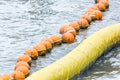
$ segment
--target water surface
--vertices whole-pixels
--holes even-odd
[[[58,34],[59,36],[59,29],[61,25],[66,24],[72,21],[77,21],[80,16],[85,13],[85,12],[90,6],[94,5],[94,0],[0,0],[0,74],[9,73],[13,71],[17,58],[24,53],[26,49],[33,47],[35,44],[39,43],[41,39],[48,37],[53,34]],[[72,44],[64,44],[58,47],[53,48],[52,52],[43,57],[39,57],[39,59],[35,61],[33,61],[31,68],[31,73],[32,73],[50,64],[55,61],[64,56],[73,49],[85,39],[96,31],[97,31],[106,26],[116,23],[120,22],[120,0],[109,0],[110,2],[110,9],[103,13],[104,15],[103,20],[101,21],[97,21],[93,22],[87,30],[80,30],[76,38],[76,42]],[[87,71],[85,73],[81,78],[80,76],[74,80],[120,80],[120,47],[118,47],[109,52],[108,53],[108,54],[103,56]]]

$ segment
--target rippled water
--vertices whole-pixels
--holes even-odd
[[[17,58],[24,53],[26,49],[33,47],[36,44],[40,42],[40,40],[53,34],[59,34],[59,29],[61,25],[66,24],[72,21],[76,21],[81,15],[85,13],[85,12],[90,6],[94,5],[94,0],[0,0],[0,74],[9,73],[13,71]],[[93,22],[87,30],[80,30],[77,37],[76,38],[76,42],[72,44],[63,44],[62,46],[56,47],[53,49],[51,53],[46,55],[47,56],[41,57],[35,61],[33,61],[31,72],[34,72],[48,65],[67,54],[69,52],[77,46],[82,41],[88,37],[90,35],[102,28],[109,25],[120,22],[120,0],[109,0],[110,2],[110,6],[109,10],[103,13],[104,17],[102,21],[97,21]],[[80,76],[74,80],[80,80],[78,79],[85,80],[120,80],[120,47],[117,47],[107,54],[103,56],[87,71],[81,76]]]

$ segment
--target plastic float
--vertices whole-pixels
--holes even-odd
[[[20,71],[14,71],[13,73],[11,73],[11,79],[10,80],[24,80],[25,79],[25,76],[24,73],[20,72]],[[7,79],[6,79],[7,80]],[[8,80],[9,80],[9,79]]]
[[[25,79],[26,80],[68,80],[76,75],[80,74],[81,70],[82,71],[92,63],[106,51],[106,50],[120,42],[120,23],[118,24],[112,25],[102,29],[99,31],[95,33],[91,36],[89,37],[85,40],[73,50],[67,54],[67,55],[46,67],[42,69],[41,70],[34,73]]]

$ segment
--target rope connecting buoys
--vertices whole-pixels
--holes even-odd
[[[68,24],[61,26],[59,31],[62,36],[57,35],[53,35],[48,38],[42,39],[42,41],[38,44],[36,45],[32,48],[26,50],[24,54],[18,57],[17,62],[14,69],[15,71],[10,75],[4,75],[0,76],[0,80],[23,80],[29,75],[30,71],[30,66],[32,62],[32,60],[36,60],[38,57],[39,56],[43,56],[47,53],[51,52],[52,48],[56,46],[58,46],[62,44],[62,42],[65,43],[73,43],[75,40],[75,36],[76,38],[77,32],[81,29],[87,29],[92,21],[97,20],[102,20],[103,15],[101,11],[105,11],[109,6],[109,4],[108,0],[95,0],[96,4],[88,9],[85,14],[82,15],[78,20],[78,21],[71,22]],[[80,46],[77,51],[76,48],[74,52],[74,49],[71,53],[69,57],[65,57],[65,60],[64,58],[56,62],[49,66],[53,66],[51,67],[48,66],[47,68],[43,69],[39,72],[38,71],[34,76],[34,74],[26,79],[27,80],[63,80],[63,79],[67,80],[72,77],[76,74],[77,74],[87,66],[91,61],[92,60],[93,61],[99,56],[90,55],[90,56],[87,54],[91,52],[83,51],[90,47],[91,48],[87,50],[89,51],[95,47],[93,43],[92,45],[94,46],[92,47],[89,46],[91,45],[86,46],[82,45],[83,50],[82,51]],[[87,59],[85,58],[86,59],[82,62],[81,62],[84,58],[85,57],[89,58]],[[97,45],[96,43],[95,45],[99,46],[99,42],[98,44],[96,40]],[[118,38],[117,33],[115,37],[116,38]],[[114,30],[109,29],[112,31],[115,33]],[[84,56],[81,58],[79,58],[79,56]],[[90,40],[96,42],[92,39],[90,39]],[[84,54],[80,54],[80,52],[82,53],[86,53]],[[71,55],[73,53],[76,55]],[[105,41],[106,43],[106,40],[102,41],[104,42]],[[82,63],[80,65],[79,61],[80,62]],[[40,73],[39,76],[37,73]],[[102,36],[101,34],[98,35]],[[98,49],[99,48],[94,48],[96,49]],[[105,33],[104,30],[103,33]],[[99,39],[98,36],[97,38]],[[80,49],[81,51],[78,50]],[[74,53],[79,53],[77,54]],[[85,66],[80,66],[83,65]],[[52,74],[54,73],[55,75]],[[111,39],[113,39],[112,37]],[[104,48],[103,46],[102,48]],[[88,59],[92,59],[90,60]],[[101,39],[100,40],[101,42]]]
[[[67,55],[51,64],[44,68],[34,73],[25,79],[26,80],[68,80],[76,75],[80,74],[82,70],[83,71],[86,68],[92,63],[106,51],[106,50],[115,45],[118,43],[120,43],[120,23],[118,24],[117,24],[110,26],[107,27],[102,29],[99,31],[95,33],[91,36],[89,37],[85,40],[73,50],[67,54]]]

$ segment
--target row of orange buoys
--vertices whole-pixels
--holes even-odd
[[[103,16],[102,12],[100,11],[104,11],[109,7],[109,3],[108,0],[95,0],[96,4],[88,9],[85,14],[83,14],[77,22],[72,22],[68,24],[64,25],[60,27],[60,34],[62,34],[62,37],[61,37],[57,35],[53,35],[48,38],[42,39],[42,41],[33,47],[29,49],[26,50],[24,54],[18,57],[17,62],[14,68],[14,72],[10,74],[11,75],[5,74],[0,76],[0,80],[23,80],[29,75],[30,71],[30,66],[32,62],[32,60],[36,60],[38,57],[39,56],[43,56],[47,53],[51,52],[51,51],[54,46],[58,46],[62,44],[62,42],[67,43],[72,43],[76,40],[75,39],[77,32],[78,31],[81,29],[87,29],[91,22],[95,20],[101,20]]]
[[[78,20],[79,21],[69,23],[69,24],[64,25],[60,27],[59,33],[62,34],[62,38],[63,42],[67,43],[71,43],[75,41],[75,37],[78,30],[79,31],[81,29],[87,29],[91,22],[95,20],[102,20],[103,15],[102,12],[103,11],[104,11],[109,7],[109,3],[108,0],[95,0],[96,4],[88,9],[85,14],[82,15]]]

